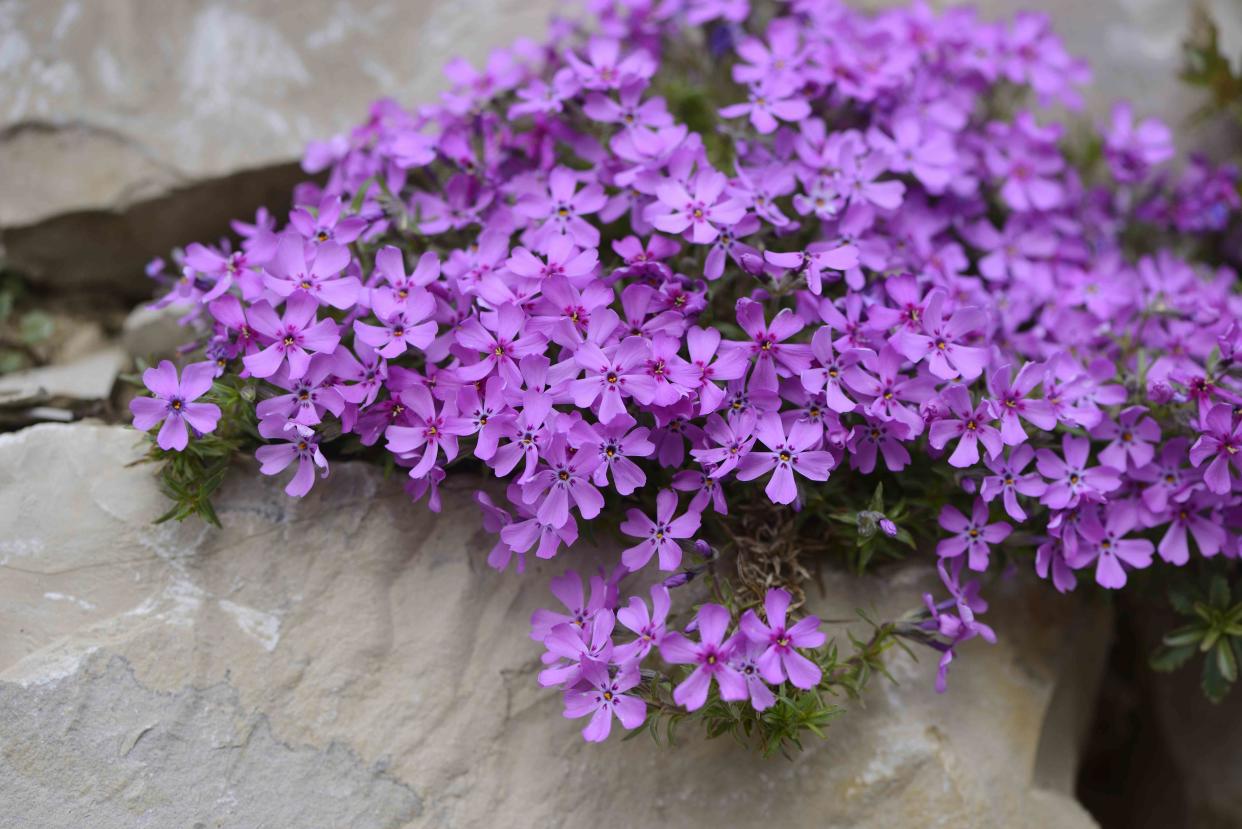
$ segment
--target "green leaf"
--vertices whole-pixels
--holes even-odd
[[[1233,648],[1228,639],[1223,639],[1215,646],[1214,651],[1217,667],[1223,679],[1231,684],[1237,680],[1238,667]]]
[[[1221,673],[1218,659],[1209,658],[1204,660],[1202,679],[1202,688],[1206,697],[1213,703],[1219,703],[1227,696],[1232,684]]]
[[[870,509],[876,512],[882,513],[884,510],[883,495],[883,483],[882,481],[877,484],[871,500]]]
[[[1152,670],[1159,672],[1171,672],[1181,667],[1198,651],[1194,645],[1184,645],[1179,647],[1170,647],[1164,646],[1158,647],[1149,660],[1149,665]]]
[[[1208,631],[1200,625],[1189,625],[1180,628],[1164,636],[1162,640],[1164,645],[1169,647],[1198,646],[1207,635]]]

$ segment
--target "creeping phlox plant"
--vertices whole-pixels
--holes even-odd
[[[1068,56],[1040,14],[990,24],[964,9],[934,15],[923,3],[870,16],[835,0],[796,0],[753,11],[746,0],[591,0],[591,25],[556,22],[547,41],[494,52],[483,70],[453,61],[441,103],[412,110],[382,100],[352,133],[310,146],[303,165],[318,180],[298,187],[287,222],[264,212],[235,226],[241,244],[189,245],[170,274],[157,261],[150,274],[168,285],[161,304],[187,304],[204,361],[146,371],[151,397],[134,401],[135,426],[151,431],[175,517],[204,514],[231,458],[253,451],[265,476],[293,470],[285,491],[303,497],[337,458],[366,457],[406,471],[410,496],[439,510],[439,488],[453,468],[491,472],[506,485],[476,495],[485,528],[498,535],[488,563],[521,571],[528,557],[572,559],[580,537],[627,539],[614,570],[551,580],[564,611],[536,612],[530,635],[545,648],[540,684],[563,691],[566,717],[589,717],[585,739],[604,740],[616,718],[625,730],[699,717],[710,735],[730,733],[779,750],[827,723],[833,694],[858,692],[891,644],[929,646],[940,653],[939,690],[959,642],[993,638],[976,574],[1018,563],[1065,592],[1084,582],[1117,591],[1143,570],[1238,556],[1242,521],[1241,302],[1232,270],[1197,258],[1239,208],[1236,172],[1196,160],[1174,175],[1170,130],[1119,105],[1101,132],[1074,134],[1028,106],[1077,106],[1087,68]],[[811,554],[838,555],[856,569],[906,550],[935,562],[946,592],[840,652],[801,605]],[[1165,667],[1207,650],[1206,671],[1218,691],[1236,677],[1242,617],[1217,586],[1192,628],[1170,641]],[[677,588],[702,574],[703,602],[674,610]]]

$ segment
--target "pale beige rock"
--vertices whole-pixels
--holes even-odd
[[[129,359],[123,349],[113,345],[101,345],[97,351],[67,362],[22,371],[0,376],[0,408],[33,405],[53,400],[95,401],[108,397],[118,376]]]
[[[407,103],[430,100],[446,83],[441,70],[446,60],[459,54],[481,64],[491,49],[522,35],[540,35],[557,0],[305,0],[295,4],[245,0],[1,0],[0,5],[0,182],[0,241],[10,262],[35,278],[65,286],[119,286],[138,296],[149,290],[141,270],[145,260],[178,245],[227,233],[227,219],[250,214],[257,205],[287,206],[291,186],[304,177],[294,165],[309,140],[328,138],[362,120],[371,101],[387,95]]]
[[[121,341],[128,355],[149,361],[172,356],[188,341],[194,338],[194,329],[179,324],[193,308],[183,305],[171,305],[160,308],[152,307],[149,303],[137,306],[127,315],[122,326]]]
[[[561,0],[310,0],[292,4],[266,0],[109,0],[3,0],[0,4],[0,182],[0,242],[10,263],[39,280],[67,287],[109,288],[139,299],[150,291],[141,269],[147,260],[189,241],[213,239],[228,232],[227,222],[264,204],[280,211],[303,174],[295,167],[307,140],[328,138],[361,120],[370,101],[385,94],[409,104],[427,100],[444,87],[442,64],[458,53],[480,64],[490,49],[522,35],[539,36],[550,10],[579,7]],[[1098,79],[1087,94],[1093,114],[1102,118],[1115,97],[1130,98],[1141,115],[1159,114],[1179,126],[1203,98],[1177,81],[1180,42],[1188,28],[1188,0],[983,0],[983,13],[995,17],[1034,5],[1049,13],[1072,52],[1092,60]],[[1211,0],[1228,43],[1242,41],[1242,11],[1226,0]],[[874,8],[905,0],[858,0]]]
[[[1066,726],[1053,696],[1092,696],[1066,679],[1091,673],[1096,663],[1083,656],[1107,637],[1106,613],[1019,581],[999,586],[991,593],[1001,644],[966,646],[946,696],[931,692],[934,658],[893,660],[900,685],[876,684],[865,702],[793,761],[756,759],[728,741],[707,742],[687,731],[682,746],[666,751],[641,740],[588,747],[561,714],[558,695],[536,687],[539,648],[525,636],[529,612],[551,601],[545,579],[571,563],[590,570],[590,556],[534,564],[525,576],[495,574],[483,562],[490,545],[462,482],[447,489],[443,514],[433,516],[370,468],[342,464],[302,502],[286,499],[278,483],[239,472],[227,484],[218,503],[225,528],[149,523],[164,507],[148,467],[125,467],[140,452],[139,436],[122,427],[38,426],[0,437],[0,800],[21,825],[76,826],[89,813],[92,827],[252,826],[595,826],[1076,827],[1095,825],[1066,791],[1033,787],[1077,763],[1077,726]],[[863,606],[882,616],[908,609],[929,585],[926,568],[889,571],[882,580],[832,579],[816,607],[836,617]]]

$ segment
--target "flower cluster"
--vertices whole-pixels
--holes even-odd
[[[714,682],[723,701],[747,701],[755,711],[765,711],[777,701],[771,688],[787,681],[796,689],[815,689],[822,677],[821,667],[798,651],[822,647],[826,639],[815,616],[807,616],[794,623],[787,622],[791,595],[781,588],[768,590],[764,602],[765,622],[752,609],[745,612],[731,635],[732,616],[726,607],[711,602],[700,605],[691,626],[700,641],[696,642],[668,626],[671,599],[668,587],[660,583],[650,589],[651,606],[636,595],[618,609],[616,585],[600,575],[591,578],[589,599],[577,572],[569,571],[551,582],[552,591],[569,613],[540,610],[532,618],[531,637],[546,647],[539,684],[564,688],[566,718],[592,716],[582,735],[589,741],[602,741],[609,735],[614,715],[627,730],[639,727],[647,718],[647,704],[641,697],[626,693],[640,684],[640,664],[656,650],[666,663],[692,666],[688,675],[673,689],[673,700],[691,712],[703,707]],[[614,643],[618,622],[629,641]]]
[[[628,510],[619,530],[632,540],[614,577],[594,579],[589,601],[576,574],[552,582],[569,614],[536,614],[533,636],[548,648],[540,683],[565,689],[567,717],[590,716],[586,739],[606,738],[613,714],[629,729],[643,722],[639,663],[653,653],[694,670],[677,687],[675,701],[693,710],[713,693],[765,709],[777,683],[813,689],[820,669],[798,651],[824,644],[811,616],[786,628],[787,592],[768,592],[764,612],[704,603],[693,618],[698,642],[668,629],[668,588],[621,603],[619,579],[640,569],[680,570],[684,551],[727,518],[733,496],[804,510],[826,483],[882,475],[890,487],[926,488],[929,467],[952,472],[922,535],[945,534],[935,549],[949,600],[927,602],[926,629],[939,635],[946,668],[958,641],[994,635],[976,617],[986,606],[960,575],[990,568],[1002,549],[1066,591],[1085,573],[1105,588],[1122,588],[1133,569],[1241,552],[1240,298],[1235,273],[1189,259],[1193,234],[1221,228],[1238,205],[1235,173],[1195,163],[1181,180],[1164,168],[1173,153],[1168,129],[1119,107],[1101,133],[1098,167],[1077,167],[1063,126],[1025,108],[1026,98],[1075,107],[1087,75],[1036,13],[993,24],[962,8],[936,15],[921,3],[871,16],[836,0],[789,0],[771,22],[756,24],[745,0],[597,0],[592,31],[559,22],[546,42],[496,51],[481,70],[455,61],[441,103],[412,110],[381,100],[356,130],[310,147],[303,166],[320,179],[299,187],[287,222],[261,211],[252,223],[235,223],[241,244],[189,245],[162,301],[193,305],[207,361],[148,379],[158,399],[134,402],[139,429],[168,417],[158,445],[171,450],[215,426],[211,412],[192,403],[210,373],[255,381],[263,475],[297,465],[286,492],[304,496],[335,453],[376,453],[408,471],[408,492],[438,510],[438,488],[455,464],[487,469],[506,482],[504,503],[479,493],[485,525],[499,536],[488,562],[499,569],[562,555],[603,511]],[[1148,250],[1127,248],[1127,232],[1147,227]],[[635,638],[613,644],[618,623]],[[899,529],[877,512],[886,536]]]

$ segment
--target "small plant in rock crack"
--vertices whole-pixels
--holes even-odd
[[[482,70],[456,60],[446,69],[453,86],[437,104],[412,110],[381,100],[352,132],[310,145],[303,167],[320,178],[297,187],[288,221],[265,212],[234,225],[239,241],[192,245],[149,271],[166,289],[159,303],[184,305],[201,361],[147,378],[154,396],[133,403],[179,516],[205,515],[229,458],[254,452],[263,475],[283,475],[289,496],[303,497],[339,458],[363,458],[406,473],[409,495],[435,511],[447,476],[491,472],[504,488],[476,494],[484,526],[498,538],[487,560],[497,570],[578,554],[580,537],[617,551],[614,568],[551,580],[564,610],[536,612],[530,636],[546,650],[540,683],[563,694],[566,717],[584,719],[587,740],[642,726],[664,738],[687,719],[771,753],[794,750],[866,687],[896,645],[939,657],[938,691],[963,641],[995,641],[975,574],[1031,569],[1058,591],[1125,588],[1136,571],[1169,569],[1213,557],[1237,559],[1242,518],[1242,332],[1237,275],[1202,259],[1234,221],[1239,203],[1236,172],[1198,162],[1179,178],[1169,129],[1119,104],[1109,124],[1079,142],[1040,106],[1078,107],[1087,67],[1067,54],[1040,14],[989,23],[965,9],[936,14],[921,3],[872,15],[832,0],[794,0],[753,15],[746,0],[602,0],[586,4],[592,23],[558,22],[545,43],[496,51]],[[812,582],[900,557],[924,563],[943,585],[915,612],[873,624],[870,638],[829,641],[807,594]]]
[[[1189,618],[1189,622],[1165,635],[1161,645],[1151,657],[1151,666],[1157,671],[1173,671],[1196,657],[1202,657],[1202,687],[1206,696],[1214,702],[1222,701],[1238,678],[1239,664],[1242,660],[1242,581],[1236,582],[1232,591],[1224,574],[1218,573],[1204,577],[1206,588],[1190,579],[1180,580],[1169,592],[1170,603],[1177,613]]]

